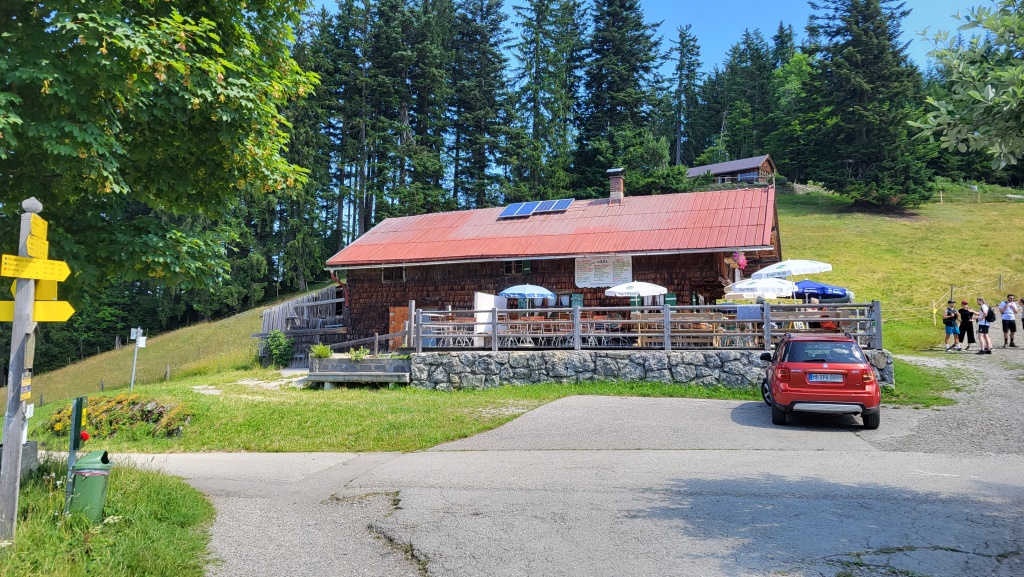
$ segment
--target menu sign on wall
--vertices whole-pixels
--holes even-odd
[[[577,287],[609,287],[632,281],[632,258],[628,256],[604,256],[602,257],[580,257],[575,259],[575,283]]]

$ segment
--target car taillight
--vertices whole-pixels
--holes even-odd
[[[784,381],[786,382],[790,381],[790,370],[784,367],[778,369],[777,376],[780,381]]]
[[[873,383],[875,379],[873,371],[869,370],[862,373],[862,377],[863,383],[867,384],[869,383]]]

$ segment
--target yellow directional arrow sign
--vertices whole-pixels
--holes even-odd
[[[49,280],[41,280],[36,281],[35,298],[36,301],[54,301],[58,298],[57,293],[57,281]],[[16,291],[17,281],[12,281],[11,290],[12,295],[16,295]]]
[[[4,254],[2,258],[2,265],[0,265],[0,276],[45,280],[64,281],[70,274],[70,270],[66,263],[62,261],[39,259]]]
[[[34,303],[33,322],[63,322],[68,320],[75,311],[71,305],[66,301],[38,301]],[[14,301],[0,301],[0,322],[12,322],[14,317]]]

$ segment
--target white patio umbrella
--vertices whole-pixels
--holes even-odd
[[[556,294],[545,288],[536,285],[524,284],[507,288],[500,292],[499,295],[508,298],[536,298],[541,299],[556,298]]]
[[[798,289],[796,284],[787,280],[775,278],[753,278],[736,282],[725,289],[727,293],[738,293],[747,298],[755,298],[759,296],[765,298],[776,298],[789,296]]]
[[[635,281],[618,285],[610,288],[605,291],[606,296],[621,297],[642,297],[662,295],[668,292],[666,288],[650,283]]]
[[[813,274],[831,271],[833,267],[829,264],[824,262],[809,260],[795,259],[797,260],[788,260],[772,265],[755,272],[751,275],[751,279],[777,278],[784,278],[798,275]]]

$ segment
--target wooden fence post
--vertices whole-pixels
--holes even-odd
[[[377,357],[379,353],[379,333],[374,332],[373,351],[373,357]]]
[[[763,311],[763,323],[764,345],[764,350],[770,352],[772,347],[772,337],[771,316],[770,311],[771,305],[766,302],[762,303]]]

